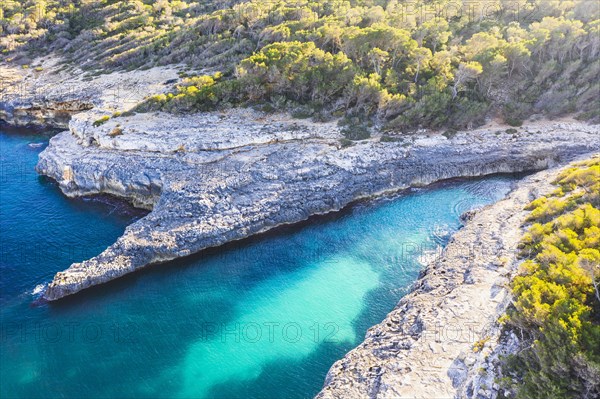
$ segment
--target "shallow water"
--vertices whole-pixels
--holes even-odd
[[[357,204],[346,211],[213,250],[189,258],[153,267],[51,305],[32,306],[40,291],[56,272],[100,252],[122,233],[126,225],[142,215],[114,201],[70,200],[61,195],[55,184],[35,174],[33,168],[48,139],[48,134],[0,132],[0,235],[1,251],[0,274],[0,397],[32,398],[37,397],[111,397],[252,398],[311,397],[319,391],[329,367],[362,340],[368,327],[382,320],[414,282],[423,263],[432,257],[460,225],[459,215],[469,209],[502,199],[516,178],[504,176],[445,183],[382,200]]]

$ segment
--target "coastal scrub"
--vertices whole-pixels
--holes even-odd
[[[514,298],[514,306],[507,314],[508,326],[518,332],[518,336],[523,337],[519,351],[506,359],[506,369],[513,379],[506,379],[507,388],[517,391],[518,398],[541,398],[600,397],[600,190],[600,157],[589,161],[578,164],[562,173],[554,183],[558,187],[550,196],[541,197],[530,203],[527,209],[531,210],[528,221],[532,223],[521,242],[521,253],[525,260],[522,265],[520,275],[515,278],[511,285]]]

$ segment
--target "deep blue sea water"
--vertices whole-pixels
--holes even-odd
[[[150,268],[53,304],[34,305],[37,294],[56,272],[99,253],[122,233],[126,225],[143,215],[116,201],[104,199],[71,200],[63,196],[54,183],[37,175],[34,170],[38,154],[48,142],[49,134],[0,131],[0,328],[0,398],[58,397],[63,398],[206,398],[309,398],[318,392],[331,365],[362,340],[368,327],[381,321],[414,282],[423,263],[460,227],[459,216],[466,210],[502,199],[516,178],[503,176],[467,181],[449,182],[384,199],[357,204],[343,212],[213,250],[189,258]]]

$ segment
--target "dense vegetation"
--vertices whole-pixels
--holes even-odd
[[[527,259],[522,266],[522,274],[513,280],[514,308],[508,314],[509,324],[523,336],[522,349],[508,360],[507,370],[519,378],[507,380],[509,384],[518,389],[518,397],[523,398],[600,398],[600,158],[596,158],[565,171],[556,182],[558,188],[551,196],[538,198],[529,205],[531,226],[522,241],[522,250]]]
[[[502,115],[507,122],[517,126],[526,117],[539,112],[553,116],[577,112],[584,119],[600,122],[599,95],[600,14],[598,2],[585,0],[491,0],[461,4],[454,0],[324,0],[182,1],[50,0],[3,1],[0,19],[2,57],[28,65],[34,55],[55,50],[68,61],[96,73],[176,63],[186,64],[190,71],[203,70],[206,75],[185,80],[168,96],[156,96],[138,110],[160,109],[183,112],[236,105],[263,104],[265,109],[291,109],[300,114],[322,118],[345,116],[378,122],[391,129],[407,130],[419,127],[468,127],[481,123],[487,115]]]

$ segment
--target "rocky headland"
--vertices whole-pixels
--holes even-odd
[[[450,178],[478,176],[496,173],[542,170],[568,161],[578,155],[599,150],[598,128],[575,122],[534,122],[518,129],[487,127],[446,137],[433,131],[398,137],[397,141],[383,143],[378,135],[345,148],[340,144],[341,132],[336,123],[319,123],[245,109],[180,116],[162,113],[121,115],[150,93],[165,91],[177,76],[176,69],[155,68],[147,71],[118,73],[83,79],[76,73],[49,72],[55,60],[49,59],[42,73],[3,68],[2,119],[15,125],[42,124],[60,127],[63,122],[52,118],[52,111],[62,104],[70,104],[68,130],[56,135],[40,156],[37,171],[57,181],[62,191],[69,196],[110,194],[130,200],[134,205],[151,210],[149,214],[128,227],[121,238],[99,255],[56,274],[44,295],[47,300],[55,300],[89,287],[109,281],[148,265],[167,261],[259,233],[280,225],[303,221],[313,215],[336,211],[359,199]]]
[[[533,126],[516,135],[483,130],[460,133],[450,140],[440,135],[413,137],[404,142],[382,143],[375,139],[344,148],[339,145],[340,134],[335,124],[314,124],[258,115],[251,111],[195,115],[179,118],[168,115],[139,115],[114,119],[99,127],[93,127],[94,115],[93,111],[75,115],[70,124],[70,130],[56,135],[41,156],[36,170],[56,180],[66,195],[73,196],[107,193],[130,199],[134,204],[152,210],[149,215],[128,227],[120,239],[97,257],[72,266],[64,272],[58,273],[45,294],[46,299],[53,300],[113,279],[150,264],[163,262],[259,233],[280,225],[302,221],[313,215],[339,210],[357,199],[455,177],[477,176],[495,173],[540,170],[567,161],[576,155],[600,149],[594,128],[573,124],[560,124],[539,130]],[[117,128],[123,131],[118,135],[110,134]]]

